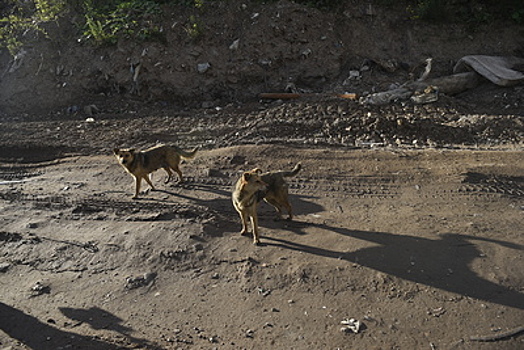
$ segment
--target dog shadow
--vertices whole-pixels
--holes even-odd
[[[473,271],[469,267],[474,260],[482,256],[481,252],[474,242],[480,241],[498,245],[508,249],[522,250],[524,246],[504,241],[453,233],[442,234],[438,239],[430,239],[421,237],[398,234],[352,230],[321,224],[307,224],[340,235],[342,239],[356,239],[374,243],[376,246],[364,248],[349,252],[312,246],[272,237],[264,237],[265,245],[288,249],[328,258],[345,260],[354,263],[400,278],[462,295],[518,309],[524,309],[524,294],[480,277]]]
[[[68,348],[110,350],[115,350],[122,349],[122,347],[114,344],[108,343],[99,338],[75,333],[61,329],[53,325],[55,323],[50,320],[44,322],[33,316],[6,304],[0,302],[0,330],[12,338],[32,349],[64,349]],[[123,321],[111,314],[98,308],[94,308],[93,312],[76,312],[81,309],[67,309],[65,313],[66,314],[79,316],[70,318],[78,321],[88,323],[99,322],[94,320],[99,320],[103,317],[109,316],[109,321],[104,321],[104,325],[106,329],[112,329],[118,332],[122,332],[128,337],[133,330],[119,324]],[[131,337],[130,340],[139,345],[141,348],[149,350],[160,350],[161,347],[146,340]],[[111,324],[113,321],[117,323],[114,328]],[[102,323],[97,326],[101,329]]]
[[[231,200],[232,190],[225,190],[208,186],[199,185],[190,187],[194,194],[190,195],[163,189],[157,189],[151,192],[163,193],[173,198],[165,199],[156,198],[153,196],[136,198],[138,201],[143,200],[159,202],[166,204],[175,203],[175,198],[183,199],[201,205],[205,206],[212,210],[226,214],[231,214],[238,215],[235,210]],[[324,211],[324,207],[317,204],[313,201],[315,197],[290,194],[290,201],[294,215],[305,215],[312,214]],[[258,216],[264,218],[263,222],[259,222],[262,226],[270,228],[274,226],[276,229],[275,223],[282,222],[289,222],[289,220],[275,220],[277,216],[276,210],[268,203],[261,201],[258,206]],[[199,191],[208,192],[217,196],[212,199],[203,199],[197,195]],[[284,210],[283,217],[287,217],[287,214]]]

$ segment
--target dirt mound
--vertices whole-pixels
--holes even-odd
[[[37,115],[56,110],[74,112],[92,104],[102,103],[108,98],[116,102],[122,97],[131,98],[143,104],[152,101],[161,101],[166,106],[217,107],[232,102],[253,101],[260,92],[283,91],[290,88],[302,91],[354,92],[361,93],[386,90],[391,85],[405,82],[425,58],[433,57],[433,77],[450,74],[454,62],[466,55],[474,54],[499,55],[518,55],[524,44],[521,27],[505,23],[482,24],[472,32],[460,25],[444,26],[410,21],[405,13],[392,8],[357,4],[348,1],[337,13],[325,12],[286,1],[268,4],[219,1],[206,3],[205,9],[198,11],[166,4],[159,27],[163,28],[163,41],[133,42],[123,39],[114,47],[97,47],[78,41],[78,25],[74,15],[64,19],[55,27],[50,23],[48,30],[52,39],[40,38],[25,46],[15,58],[10,58],[4,50],[0,58],[4,67],[0,84],[2,103],[0,112],[4,117],[19,112]],[[198,21],[198,36],[190,36],[190,18]],[[356,77],[350,72],[360,72]],[[480,98],[475,103],[483,104]]]

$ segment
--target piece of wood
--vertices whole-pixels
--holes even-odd
[[[402,87],[406,88],[412,91],[422,91],[429,86],[433,86],[437,87],[440,93],[452,95],[468,90],[477,86],[482,80],[480,76],[475,72],[465,72],[447,76],[419,81],[406,83]]]
[[[354,93],[335,94],[331,93],[262,93],[258,96],[261,98],[268,99],[295,99],[303,97],[335,97],[347,99],[353,99],[351,100],[357,99],[357,95]]]

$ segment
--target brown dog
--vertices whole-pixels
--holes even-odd
[[[182,173],[179,168],[181,158],[190,159],[194,157],[198,149],[198,147],[190,152],[186,152],[176,146],[158,145],[143,151],[138,151],[131,148],[123,149],[115,148],[113,151],[119,162],[124,168],[128,172],[135,178],[135,193],[133,198],[137,198],[140,192],[142,178],[150,185],[151,189],[156,190],[149,177],[149,174],[161,168],[167,172],[168,176],[166,183],[170,181],[173,174],[172,169],[178,174],[180,183],[183,179]]]
[[[261,179],[259,175],[254,171],[244,172],[237,182],[234,190],[232,196],[233,205],[241,217],[242,227],[241,235],[246,235],[248,232],[248,220],[252,221],[251,222],[253,234],[253,244],[260,244],[258,229],[257,207],[258,203],[262,198],[261,196],[266,188],[266,184]]]
[[[233,203],[235,208],[240,215],[242,222],[242,229],[241,234],[244,235],[248,233],[248,219],[251,220],[253,235],[253,244],[260,244],[259,238],[257,210],[258,202],[263,199],[268,203],[275,207],[279,216],[282,217],[282,207],[286,209],[289,215],[289,219],[292,219],[292,208],[289,202],[288,195],[288,185],[284,178],[294,176],[301,170],[301,165],[299,162],[292,171],[279,171],[263,173],[257,168],[243,174],[237,183],[233,195]]]
[[[257,172],[260,176],[261,180],[267,184],[266,190],[263,194],[263,199],[274,207],[277,211],[279,218],[282,218],[282,208],[286,209],[288,213],[288,218],[290,221],[293,217],[292,208],[289,202],[288,185],[284,178],[289,177],[296,176],[301,169],[301,163],[298,163],[291,171],[278,171],[262,173],[260,169],[254,169],[253,171]]]

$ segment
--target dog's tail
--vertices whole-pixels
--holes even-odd
[[[190,159],[194,158],[199,148],[199,146],[195,147],[192,151],[185,151],[180,148],[176,146],[174,146],[175,149],[177,153],[185,159]]]
[[[281,174],[285,177],[291,177],[297,175],[298,173],[301,169],[301,163],[299,162],[293,169],[293,170],[288,172],[284,172]]]

